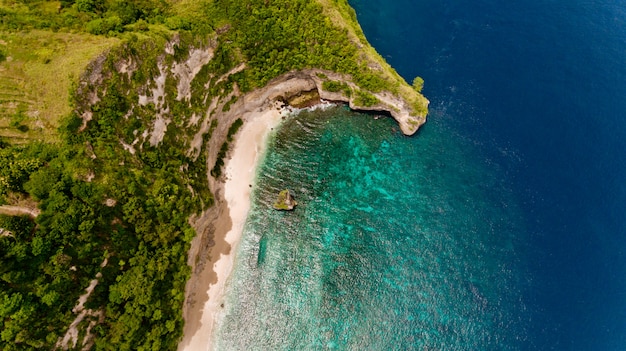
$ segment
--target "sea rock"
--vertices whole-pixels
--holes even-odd
[[[290,190],[286,189],[281,191],[278,195],[277,199],[273,206],[277,210],[290,211],[294,209],[297,204],[295,200],[293,195]]]

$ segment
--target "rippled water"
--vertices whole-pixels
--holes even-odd
[[[464,0],[351,0],[368,40],[408,81],[418,74],[425,79],[424,92],[431,102],[431,122],[437,120],[459,133],[440,132],[434,128],[424,132],[420,138],[434,132],[447,143],[465,139],[476,145],[475,159],[489,160],[501,168],[495,174],[517,200],[525,229],[522,237],[529,250],[519,252],[519,258],[529,272],[524,302],[531,316],[527,324],[528,338],[522,344],[525,350],[580,350],[623,351],[626,347],[626,0],[528,0],[524,1]]]
[[[518,258],[518,252],[523,249],[516,205],[506,185],[498,181],[497,168],[475,159],[472,145],[467,142],[451,142],[438,137],[442,133],[454,133],[438,121],[430,122],[419,137],[408,138],[400,134],[394,120],[351,112],[345,106],[303,113],[286,120],[271,139],[268,154],[259,170],[253,205],[236,259],[235,271],[230,283],[224,317],[217,332],[216,349],[261,350],[345,349],[356,350],[503,350],[516,349],[519,342],[525,338],[522,292],[525,271]],[[286,187],[295,192],[299,205],[294,212],[279,212],[270,208],[277,193]]]
[[[341,349],[351,350],[623,350],[626,343],[626,57],[626,0],[579,1],[537,0],[520,1],[351,0],[368,40],[409,82],[416,74],[425,78],[424,94],[432,101],[429,121],[415,138],[401,136],[393,120],[352,113],[342,108],[303,114],[287,121],[273,137],[265,163],[261,167],[251,212],[230,284],[223,318],[216,335],[216,349],[261,350]],[[292,213],[278,213],[270,208],[277,191],[290,187],[297,195],[300,206]]]

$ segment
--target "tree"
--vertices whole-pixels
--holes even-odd
[[[418,76],[414,78],[412,85],[415,90],[419,93],[421,93],[422,90],[424,85],[424,79]]]
[[[92,0],[78,0],[75,2],[78,10],[82,12],[95,12],[96,8],[96,1]]]

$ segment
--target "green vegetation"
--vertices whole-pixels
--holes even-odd
[[[225,135],[212,135],[232,122],[219,119],[244,94],[289,71],[316,67],[349,75],[358,89],[320,74],[325,90],[352,96],[359,105],[372,106],[380,103],[373,93],[384,91],[409,99],[415,111],[426,113],[426,100],[414,91],[368,46],[347,0],[218,0],[142,1],[100,0],[27,1],[0,0],[0,204],[37,204],[41,212],[36,218],[0,216],[0,228],[10,235],[0,235],[0,350],[53,349],[77,315],[72,310],[91,280],[98,276],[99,282],[84,306],[93,313],[78,325],[80,346],[90,322],[94,350],[174,350],[182,334],[182,310],[185,283],[190,273],[186,256],[195,233],[188,223],[189,216],[209,208],[214,202],[206,181],[208,152],[217,157],[210,174],[219,179],[232,139],[244,122],[235,119]],[[194,50],[212,57],[191,76],[173,73],[192,60]],[[220,150],[207,150],[207,145],[221,145]]]
[[[104,22],[108,23],[119,22],[119,28],[113,27],[111,31],[103,34],[113,34],[131,29],[129,26],[139,21],[154,23],[163,23],[171,9],[171,4],[165,1],[151,0],[132,1],[112,0],[77,0],[43,1],[32,0],[26,1],[15,1],[5,0],[0,3],[0,9],[2,16],[1,26],[2,30],[14,31],[26,29],[35,29],[55,31],[70,30],[84,30],[93,26],[93,22]]]
[[[87,135],[82,135],[93,145],[94,152],[103,156],[90,162],[85,158],[82,144],[63,144],[58,147],[30,144],[27,148],[17,147],[2,149],[3,193],[25,193],[38,202],[42,212],[32,225],[25,225],[26,218],[19,221],[19,226],[4,218],[0,226],[10,231],[14,236],[0,238],[0,251],[2,266],[0,273],[0,295],[2,331],[0,344],[3,350],[38,348],[51,349],[75,317],[71,311],[82,291],[100,271],[103,277],[86,306],[107,315],[105,321],[96,328],[96,349],[138,349],[141,345],[174,350],[182,325],[180,309],[184,296],[184,285],[189,273],[185,255],[194,232],[187,223],[188,214],[198,209],[198,202],[172,173],[179,168],[177,162],[168,162],[157,167],[138,164],[141,160],[127,157],[128,167],[119,167],[119,161],[106,160],[105,145]],[[81,175],[89,171],[102,176],[88,183]],[[113,199],[118,203],[111,207],[106,206],[107,199]],[[107,257],[109,264],[101,269],[100,264]]]
[[[344,82],[328,80],[325,80],[322,84],[322,89],[331,92],[342,92],[343,96],[349,97],[352,95],[352,91],[348,84]]]
[[[379,103],[380,101],[375,96],[368,92],[366,91],[360,90],[356,92],[356,96],[355,103],[360,106],[371,107]]]
[[[55,155],[50,153],[47,145],[39,143],[33,143],[26,146],[7,147],[7,145],[0,145],[0,204],[8,194],[14,192],[21,193],[25,192],[23,186],[28,180],[30,175],[52,159]]]
[[[424,85],[424,79],[418,76],[419,77],[415,77],[412,83],[412,87],[419,93],[421,93],[422,90]]]
[[[294,209],[297,204],[292,195],[290,191],[291,190],[286,189],[284,190],[283,190],[278,194],[276,202],[273,205],[274,209],[279,210],[286,211],[290,211]]]
[[[68,115],[71,111],[71,107],[68,103],[70,89],[89,61],[120,41],[116,39],[97,37],[82,33],[59,33],[37,30],[14,32],[0,32],[0,49],[5,51],[8,59],[0,64],[0,135],[12,142],[24,143],[30,140],[41,140],[52,141],[56,140],[55,130],[61,117]],[[21,120],[17,124],[16,119]]]
[[[26,197],[38,202],[41,213],[35,220],[36,228],[6,225],[13,236],[0,237],[0,253],[3,263],[0,272],[1,301],[7,307],[2,308],[0,349],[7,350],[35,348],[51,349],[64,334],[75,317],[72,309],[90,280],[100,272],[102,276],[86,307],[106,316],[93,330],[96,349],[132,350],[144,348],[159,349],[175,349],[183,324],[181,312],[185,283],[189,275],[186,256],[194,232],[187,222],[189,215],[211,205],[212,198],[206,183],[206,154],[194,159],[188,156],[187,146],[176,139],[183,122],[172,122],[159,148],[147,143],[134,155],[124,150],[119,140],[132,141],[140,131],[146,130],[154,117],[155,105],[137,106],[137,94],[125,94],[130,90],[135,91],[152,81],[152,70],[166,40],[155,37],[141,41],[130,42],[113,50],[101,67],[91,67],[86,76],[99,69],[104,81],[80,86],[71,100],[78,109],[87,104],[94,117],[85,130],[80,131],[83,122],[77,114],[70,114],[60,123],[59,144],[5,145],[0,151],[0,193],[5,202]],[[116,70],[116,62],[129,56],[135,59],[143,58],[137,74],[130,79]],[[189,112],[189,107],[175,100],[175,82],[166,86],[171,110]],[[90,90],[106,88],[96,104],[88,101]],[[123,118],[134,107],[133,118]],[[106,268],[99,267],[105,258],[109,260]],[[80,329],[84,331],[89,321],[85,320]]]
[[[227,134],[227,138],[222,145],[218,153],[216,161],[214,166],[211,170],[211,175],[216,178],[220,177],[222,173],[222,168],[224,165],[224,159],[226,155],[229,150],[230,144],[234,135],[236,134],[239,129],[243,124],[243,122],[241,119],[237,119],[230,127]]]

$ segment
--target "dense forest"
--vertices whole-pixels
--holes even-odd
[[[197,1],[135,0],[17,1],[1,0],[0,5],[0,135],[0,205],[37,209],[27,216],[0,210],[0,350],[17,350],[91,347],[97,350],[174,350],[182,334],[184,290],[190,271],[186,256],[195,233],[188,218],[210,207],[214,201],[207,182],[207,172],[218,179],[231,139],[241,125],[241,119],[225,127],[230,132],[221,149],[190,152],[192,138],[200,133],[204,144],[221,122],[219,117],[241,94],[263,86],[272,79],[291,70],[318,68],[350,75],[360,89],[354,93],[366,103],[375,103],[372,93],[384,91],[400,95],[408,85],[391,69],[371,69],[372,65],[386,65],[366,43],[347,0],[213,0]],[[188,97],[180,97],[179,79],[172,73],[195,52],[211,52],[210,60],[191,79]],[[147,139],[158,117],[168,121],[166,133],[154,144]],[[329,80],[324,89],[353,93],[347,85]],[[206,130],[190,121],[205,113],[211,119]],[[40,94],[36,86],[59,87],[64,93]],[[76,327],[78,343],[63,339],[71,325]],[[415,92],[414,109],[423,115],[427,107]],[[156,89],[162,89],[163,95],[145,103],[137,103]],[[215,164],[207,165],[207,151],[219,154]],[[81,304],[77,304],[87,287],[93,287]],[[159,75],[165,77],[161,87],[155,81]],[[128,63],[131,69],[121,69],[120,62]],[[206,112],[211,102],[220,107]]]

